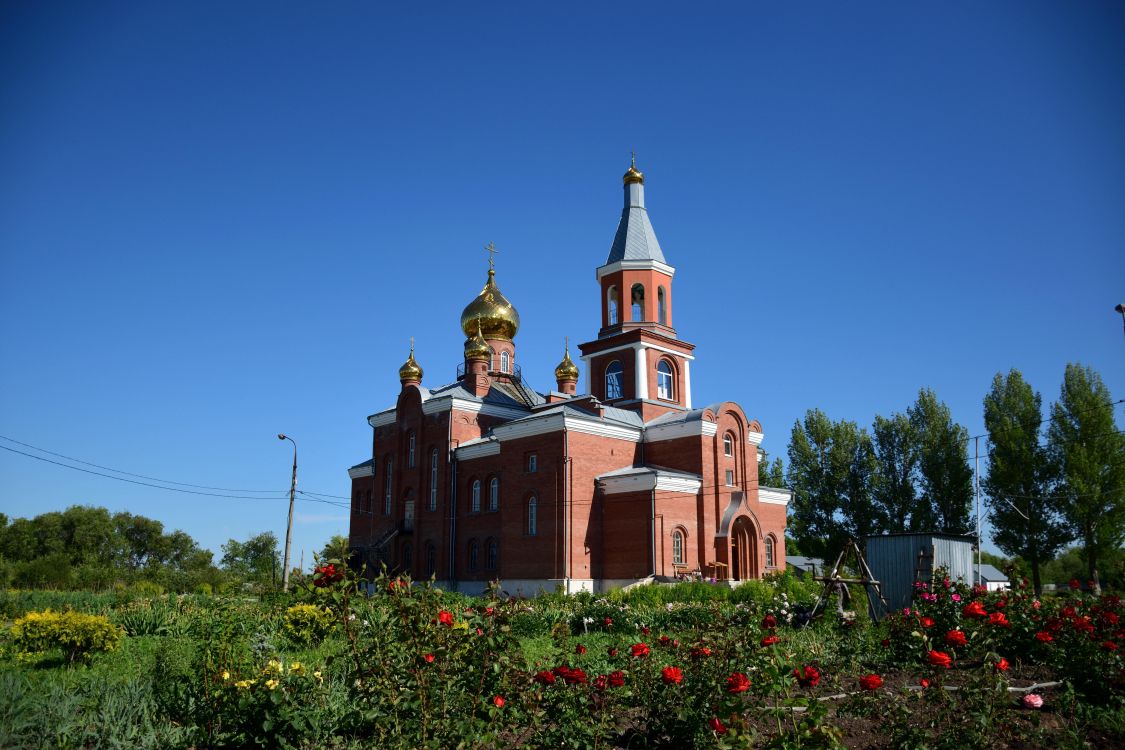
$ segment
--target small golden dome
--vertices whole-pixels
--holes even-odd
[[[480,293],[464,310],[461,317],[461,326],[466,336],[471,338],[476,332],[480,332],[484,338],[512,340],[518,331],[520,322],[518,313],[497,287],[494,280],[495,272],[490,267],[486,284]]]
[[[416,381],[421,382],[423,375],[423,370],[414,357],[413,339],[408,360],[399,368],[400,381]]]
[[[466,341],[464,347],[464,355],[466,360],[475,359],[489,359],[493,351],[484,338],[481,332],[480,322],[478,318],[477,323],[477,332],[469,337]]]
[[[635,154],[634,154],[629,168],[623,176],[623,181],[625,185],[636,183],[643,185],[644,183],[644,177],[643,173],[636,169],[635,162]]]
[[[557,381],[577,381],[579,374],[579,370],[569,355],[569,348],[567,344],[563,360],[559,363],[555,369],[555,376]]]

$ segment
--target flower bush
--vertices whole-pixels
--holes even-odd
[[[57,649],[61,650],[68,663],[73,664],[80,661],[88,661],[94,653],[117,650],[125,631],[103,615],[91,615],[73,611],[57,612],[49,609],[41,612],[31,612],[15,621],[11,628],[11,638],[17,652],[25,656],[38,655]]]

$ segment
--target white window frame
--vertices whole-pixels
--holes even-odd
[[[528,517],[527,534],[530,536],[537,536],[537,496],[533,493],[528,500]]]
[[[673,369],[667,360],[661,359],[657,366],[657,392],[658,398],[671,401],[674,400],[674,380]]]
[[[733,455],[733,447],[734,441],[733,436],[729,433],[725,433],[723,439],[724,455],[731,458]]]
[[[489,488],[489,499],[488,510],[494,512],[498,510],[499,500],[499,480],[497,477],[493,477],[490,481]]]
[[[620,360],[614,360],[607,365],[605,372],[605,396],[606,400],[623,398],[624,369]]]
[[[537,473],[537,453],[531,453],[528,455],[527,468],[527,473]]]
[[[500,356],[500,371],[503,373],[510,373],[510,356],[508,351],[502,350]]]
[[[408,438],[408,467],[415,468],[416,438],[415,433],[411,432]]]
[[[681,565],[684,564],[684,549],[685,535],[681,530],[677,529],[672,531],[672,545],[673,563]]]
[[[438,452],[436,448],[433,448],[431,454],[430,488],[429,501],[429,511],[436,511],[437,503],[438,463]]]
[[[735,486],[735,479],[736,479],[734,470],[728,468],[725,472],[725,486]]]
[[[767,568],[776,568],[774,540],[771,535],[767,535],[764,542],[765,552],[765,563]]]
[[[393,461],[388,459],[386,470],[384,509],[383,514],[387,516],[391,515],[392,504],[393,498],[392,499],[393,482],[392,478],[393,472]]]
[[[479,479],[475,479],[471,486],[471,501],[470,512],[475,513],[479,513],[481,508],[481,483]]]

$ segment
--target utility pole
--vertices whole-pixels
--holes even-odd
[[[287,529],[286,534],[283,561],[283,592],[287,592],[290,572],[289,567],[293,515],[297,477],[297,447],[295,441],[283,433],[278,433],[278,440],[288,440],[293,443],[294,448],[290,494]]]
[[[980,504],[979,457],[979,436],[974,436],[974,490],[976,510],[976,522],[977,552],[976,569],[974,579],[974,584],[979,586],[981,582],[981,527]]]
[[[1115,306],[1115,311],[1121,314],[1123,318],[1123,326],[1125,326],[1125,303],[1120,303]]]

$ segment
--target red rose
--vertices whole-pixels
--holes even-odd
[[[928,654],[927,659],[929,664],[933,666],[949,669],[953,660],[951,658],[948,654],[934,650],[931,650]]]
[[[556,677],[554,673],[545,670],[537,673],[535,680],[544,685],[552,685],[556,683]]]
[[[935,623],[935,619],[928,617],[921,617],[920,623],[923,628],[927,628],[932,627]]]
[[[988,614],[980,601],[972,601],[962,609],[962,613],[965,617],[982,619],[988,617]]]
[[[1006,672],[1010,668],[1010,664],[1006,658],[1001,658],[994,665],[995,669],[1000,672]]]
[[[996,609],[1002,609],[1006,607],[1007,603],[1007,599],[998,599],[994,605]]]
[[[662,635],[660,638],[660,644],[663,646],[667,646],[671,643],[671,639],[666,635]]]
[[[577,644],[574,652],[578,655],[582,655],[587,653],[587,648],[581,644]]]
[[[613,687],[623,687],[625,683],[625,678],[624,673],[618,670],[610,673],[608,676],[610,685]]]
[[[650,652],[649,646],[642,642],[634,644],[631,648],[631,653],[633,657],[639,658],[648,656]]]
[[[611,627],[613,623],[612,619],[608,617],[604,617],[604,626],[607,628]]]
[[[650,634],[651,630],[648,626],[644,626],[640,629],[642,630],[642,634],[646,636]]]
[[[1035,639],[1040,642],[1045,643],[1049,643],[1053,641],[1053,636],[1049,633],[1044,631],[1040,631],[1035,634]]]
[[[1108,651],[1114,651],[1118,650],[1118,645],[1111,641],[1106,641],[1101,644],[1102,648]]]
[[[773,614],[767,614],[764,618],[762,622],[762,627],[766,629],[771,629],[777,627],[777,621]]]
[[[709,722],[710,728],[717,734],[727,734],[728,729],[718,717],[714,717]]]
[[[931,684],[930,680],[926,678],[922,678],[920,681],[920,686],[924,689],[929,688]]]
[[[735,694],[747,691],[751,687],[751,682],[745,673],[738,672],[734,672],[726,679],[726,689],[728,693]]]
[[[1079,580],[1073,577],[1069,582],[1069,587],[1073,590],[1077,590],[1081,588],[1081,584]]]
[[[612,658],[617,656],[618,650],[614,647],[609,647],[607,651],[609,657]]]
[[[584,670],[576,668],[572,669],[568,668],[562,676],[565,682],[570,685],[579,684],[583,684],[587,682],[587,676]]]
[[[433,662],[435,658],[433,654],[432,653],[428,653],[424,655],[424,660],[428,663],[433,663]]]
[[[438,621],[442,624],[448,626],[452,626],[453,622],[453,616],[451,612],[445,610],[441,610],[438,615]]]
[[[859,683],[862,688],[866,690],[873,691],[877,690],[883,686],[883,680],[878,674],[869,674],[859,679]]]
[[[503,707],[505,704],[505,700],[502,696],[496,695],[493,699],[493,703],[498,707]]]
[[[989,615],[990,624],[999,627],[1011,628],[1011,626],[1006,616],[1003,612],[994,612]]]
[[[881,647],[886,648],[890,647],[891,643],[890,639],[883,639],[881,642]]]
[[[606,689],[608,683],[608,679],[606,675],[600,675],[595,678],[593,685],[597,690],[601,691]]]
[[[946,644],[950,646],[959,647],[967,645],[967,640],[964,632],[960,630],[952,630],[947,632],[945,639]]]
[[[711,649],[705,646],[701,646],[693,649],[692,648],[691,655],[694,658],[703,658],[708,657],[712,655]]]
[[[683,677],[681,668],[670,666],[666,666],[661,672],[662,681],[666,684],[678,684],[682,683]]]
[[[794,669],[793,673],[801,687],[815,687],[819,682],[821,678],[821,674],[818,669],[812,666],[805,666],[802,668]]]
[[[771,646],[775,644],[780,642],[781,639],[775,635],[770,635],[761,639],[760,643],[763,647],[767,646]]]

